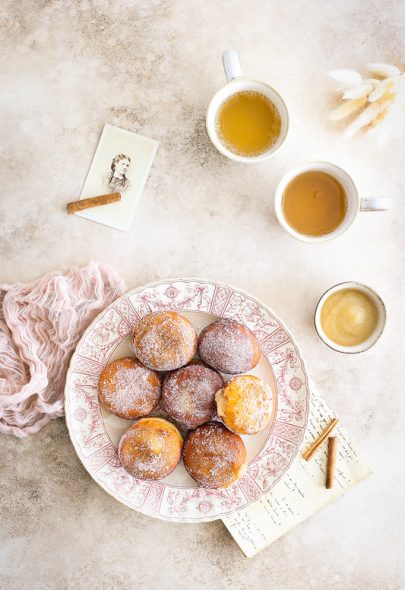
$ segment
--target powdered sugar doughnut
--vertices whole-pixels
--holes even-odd
[[[228,487],[246,472],[247,456],[246,449],[242,440],[238,435],[231,432],[222,424],[217,422],[209,422],[189,432],[185,440],[183,450],[183,459],[185,467],[192,478],[201,486],[207,488],[213,488]]]
[[[174,370],[188,363],[195,354],[197,345],[197,336],[192,324],[185,318],[175,312],[155,312],[144,317],[135,325],[133,336],[133,346],[136,357],[149,368],[160,371]]]
[[[183,440],[179,432],[175,426],[166,420],[155,417],[141,418],[124,432],[120,440],[118,450],[119,458],[124,469],[134,477],[142,479],[153,480],[164,478],[172,472],[180,461]]]
[[[216,413],[215,395],[217,391],[223,387],[224,383],[220,374],[200,362],[193,362],[167,375],[163,381],[160,407],[164,410],[173,418],[184,424],[189,428],[193,428],[210,420]]]
[[[246,372],[255,367],[260,359],[261,352],[259,344],[255,336],[248,328],[232,319],[221,319],[205,327],[199,338],[198,345],[198,350],[200,358],[216,370],[229,374],[236,374]]]
[[[221,390],[216,393],[217,412],[227,427],[232,431],[239,434],[254,434],[264,429],[270,420],[273,406],[271,387],[266,383],[257,377],[252,375],[243,375],[234,378]]]
[[[149,414],[158,402],[161,390],[161,380],[159,374],[143,365],[136,359],[132,357],[126,357],[110,362],[101,372],[98,383],[98,393],[101,404],[111,412],[116,415],[126,419],[134,419]]]

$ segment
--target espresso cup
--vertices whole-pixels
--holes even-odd
[[[328,347],[338,352],[352,354],[363,352],[369,349],[377,342],[384,330],[386,322],[386,309],[383,300],[374,290],[367,286],[357,282],[351,281],[338,284],[332,287],[325,292],[320,299],[315,310],[314,319],[315,327],[319,337]],[[375,306],[377,314],[377,322],[374,330],[368,338],[359,344],[352,346],[346,346],[340,345],[329,338],[322,327],[321,316],[323,307],[328,298],[333,294],[337,292],[346,290],[351,289],[359,291],[369,297]]]
[[[212,142],[219,152],[233,161],[245,163],[255,163],[264,161],[271,157],[280,147],[283,143],[287,135],[289,122],[288,112],[285,102],[276,90],[266,83],[248,78],[242,77],[238,56],[234,50],[227,50],[222,57],[226,80],[227,83],[214,95],[208,107],[206,118],[206,123],[208,134]],[[219,135],[217,121],[218,112],[223,103],[233,95],[243,91],[252,91],[260,93],[270,99],[277,109],[279,113],[281,121],[281,127],[280,134],[277,140],[273,145],[263,152],[257,155],[249,156],[240,155],[233,152],[224,144]]]
[[[391,206],[391,199],[379,197],[360,197],[359,193],[354,181],[348,173],[337,165],[331,163],[319,161],[315,161],[297,165],[285,174],[278,185],[276,191],[274,204],[276,216],[281,226],[292,236],[297,239],[307,243],[317,243],[337,237],[346,232],[353,223],[359,212],[368,211],[383,211],[388,210]],[[289,224],[283,212],[283,197],[286,189],[290,182],[298,176],[304,173],[313,171],[324,172],[335,178],[342,186],[345,192],[347,204],[346,214],[343,220],[335,230],[329,233],[318,236],[312,236],[299,233],[293,228]]]

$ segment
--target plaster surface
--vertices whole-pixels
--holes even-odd
[[[129,288],[168,276],[200,276],[234,284],[260,298],[284,320],[298,340],[313,380],[360,444],[374,469],[373,476],[249,561],[244,557],[220,521],[201,525],[178,525],[151,519],[120,505],[93,482],[74,453],[63,418],[55,421],[38,434],[22,441],[4,435],[0,439],[0,587],[7,589],[157,589],[215,588],[304,590],[335,589],[398,590],[405,587],[405,521],[403,453],[404,395],[405,197],[403,140],[397,139],[382,147],[365,135],[346,141],[327,119],[334,89],[325,72],[380,60],[404,65],[405,4],[394,0],[319,1],[247,0],[190,2],[185,0],[137,2],[4,0],[1,13],[0,96],[1,164],[0,253],[2,282],[29,281],[50,270],[82,265],[91,259],[107,260],[125,277]],[[205,110],[212,95],[224,82],[220,54],[230,46],[238,50],[243,72],[273,84],[284,97],[290,110],[291,126],[287,142],[270,161],[253,166],[232,163],[215,151],[205,131]],[[391,196],[395,204],[389,213],[361,213],[350,231],[338,240],[312,246],[295,241],[278,226],[273,211],[273,192],[283,173],[295,163],[311,159],[331,160],[349,170],[363,195]],[[130,233],[123,233],[65,213],[66,203],[78,197],[105,121],[157,139],[160,146]],[[328,287],[345,280],[365,282],[381,294],[388,308],[388,322],[382,338],[369,353],[341,356],[324,346],[313,329],[313,313],[318,299]]]

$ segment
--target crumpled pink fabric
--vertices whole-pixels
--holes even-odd
[[[37,432],[53,419],[64,414],[63,398],[65,378],[71,356],[82,333],[101,310],[125,292],[125,283],[108,264],[92,262],[82,269],[74,268],[66,274],[52,272],[29,284],[0,285],[0,432],[21,437]]]

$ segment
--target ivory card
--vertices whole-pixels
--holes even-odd
[[[121,201],[98,207],[78,212],[75,214],[87,219],[128,232],[134,217],[135,212],[151,168],[158,145],[155,140],[106,124],[104,128],[82,191],[80,199],[115,192],[121,192]]]
[[[326,505],[333,501],[366,477],[371,474],[371,470],[362,456],[357,446],[345,428],[339,424],[331,434],[338,437],[338,447],[334,485],[329,491],[325,487],[327,448],[327,439],[308,462],[303,459],[302,454],[323,431],[335,415],[322,397],[312,387],[311,398],[311,407],[306,434],[299,452],[291,468],[269,493],[260,500],[242,510],[223,518],[223,522],[246,556],[251,557]]]

